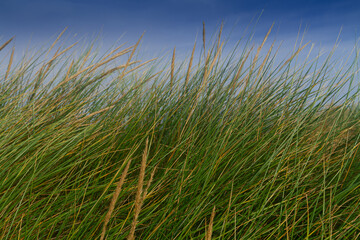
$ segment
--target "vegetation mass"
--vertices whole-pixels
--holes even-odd
[[[195,44],[190,58],[179,63],[175,49],[168,64],[160,68],[159,60],[137,61],[136,55],[140,40],[134,45],[126,48],[122,45],[100,55],[91,44],[81,50],[81,54],[72,54],[77,44],[57,47],[62,33],[48,49],[30,56],[25,55],[18,64],[13,62],[14,47],[0,64],[4,71],[0,76],[0,239],[346,239],[357,239],[360,235],[360,205],[359,118],[359,85],[357,77],[357,48],[355,58],[344,64],[332,59],[333,50],[324,60],[306,58],[302,63],[297,57],[308,48],[301,42],[283,61],[277,62],[274,44],[264,51],[271,28],[260,45],[254,45],[250,39],[240,41],[228,55],[224,56],[224,42],[221,37],[221,28],[209,44],[205,40],[205,27],[203,41],[197,49]],[[2,51],[9,49],[10,40],[0,45]],[[125,57],[125,64],[116,64]],[[196,58],[196,49],[202,50]]]

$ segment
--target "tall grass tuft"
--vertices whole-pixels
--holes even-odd
[[[273,44],[265,51],[271,28],[259,46],[249,41],[237,44],[227,56],[224,51],[225,45],[221,37],[221,29],[213,42],[206,42],[204,24],[202,45],[198,64],[194,64],[196,43],[188,60],[175,59],[175,48],[170,62],[163,68],[160,60],[139,61],[136,56],[141,39],[134,45],[126,48],[122,45],[100,56],[93,43],[82,49],[73,44],[56,48],[63,32],[48,49],[32,56],[24,55],[20,62],[15,62],[11,40],[0,44],[0,51],[10,51],[9,58],[1,63],[0,85],[0,239],[279,239],[357,239],[360,235],[360,221],[359,102],[357,54],[343,65],[330,53],[324,60],[307,58],[301,62],[300,54],[308,49],[302,42],[287,58],[279,60]]]

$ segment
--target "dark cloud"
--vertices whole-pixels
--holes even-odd
[[[332,42],[337,36],[341,27],[343,27],[343,38],[347,41],[353,37],[360,21],[360,1],[336,1],[332,0],[320,1],[303,0],[299,1],[289,1],[279,0],[267,1],[263,0],[259,1],[251,0],[242,1],[220,0],[157,0],[153,1],[127,0],[122,1],[108,0],[35,0],[31,1],[19,0],[1,0],[0,5],[0,37],[8,37],[16,34],[19,40],[27,38],[31,35],[38,39],[45,39],[61,31],[64,27],[68,26],[71,33],[86,34],[91,34],[102,31],[103,36],[111,40],[116,39],[125,33],[128,40],[135,40],[145,30],[147,31],[145,39],[149,45],[151,44],[156,47],[170,47],[174,45],[187,47],[191,46],[197,33],[201,31],[202,20],[206,22],[207,29],[214,30],[223,19],[230,29],[237,20],[238,26],[242,29],[255,17],[263,12],[256,28],[260,38],[274,21],[279,29],[277,38],[284,39],[296,36],[300,25],[309,27],[308,34],[315,36],[317,41]],[[237,37],[239,30],[232,34]]]

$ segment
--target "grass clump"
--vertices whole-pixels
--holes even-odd
[[[74,46],[55,48],[57,40],[42,56],[24,57],[20,63],[13,65],[13,50],[0,82],[0,239],[357,239],[360,233],[359,144],[359,120],[358,89],[355,84],[357,69],[356,61],[335,72],[338,62],[331,62],[331,54],[324,62],[307,60],[299,65],[295,60],[306,45],[300,45],[288,58],[276,65],[273,45],[263,54],[267,34],[262,44],[256,48],[247,43],[242,50],[235,48],[230,55],[222,57],[224,44],[219,36],[209,48],[205,48],[205,37],[198,63],[194,61],[195,44],[190,59],[177,66],[174,50],[169,68],[155,69],[157,63],[134,61],[139,42],[127,48],[119,47],[98,58],[94,53],[92,44],[78,56],[68,54]],[[125,65],[117,64],[117,58],[128,56]],[[10,42],[6,42],[0,49],[4,49]]]

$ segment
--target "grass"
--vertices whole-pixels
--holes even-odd
[[[169,65],[158,70],[158,62],[134,60],[140,41],[128,48],[119,47],[102,56],[97,55],[92,44],[78,56],[70,54],[76,46],[56,48],[62,33],[49,49],[30,57],[24,56],[19,64],[13,64],[14,50],[11,51],[8,64],[2,65],[5,70],[0,80],[0,239],[7,239],[358,239],[360,235],[360,205],[359,120],[357,59],[339,68],[339,61],[332,61],[331,54],[322,62],[318,59],[308,59],[300,64],[296,59],[306,45],[299,45],[289,57],[278,63],[272,46],[267,50],[263,50],[270,31],[258,48],[249,42],[242,48],[236,46],[228,56],[223,56],[223,43],[220,30],[217,38],[209,46],[204,37],[198,64],[195,60],[195,44],[189,60],[178,64],[175,48]],[[1,51],[6,51],[11,40],[0,46]],[[126,64],[118,65],[117,61],[127,56]]]

